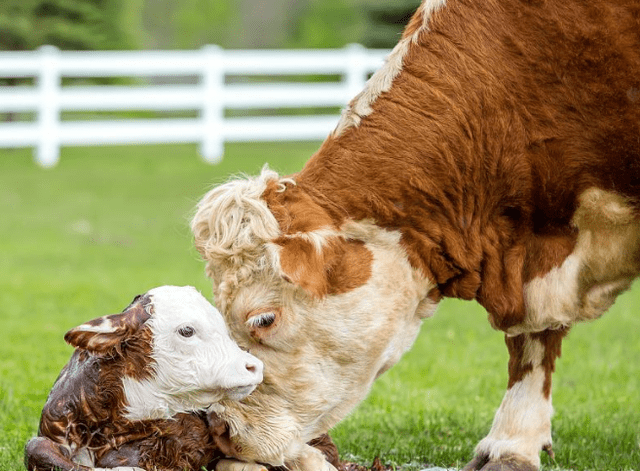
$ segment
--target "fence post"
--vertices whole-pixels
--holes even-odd
[[[348,95],[350,100],[362,91],[368,79],[368,72],[366,60],[366,48],[359,44],[350,44],[345,47],[347,55],[346,72],[344,79],[347,85]]]
[[[223,133],[224,119],[224,104],[223,99],[225,75],[223,60],[223,50],[217,45],[207,45],[202,48],[203,58],[203,69],[202,78],[203,94],[202,117],[203,131],[200,152],[205,161],[212,163],[219,163],[222,159],[224,151],[224,137]]]
[[[40,59],[40,71],[37,82],[40,96],[39,102],[38,119],[39,135],[35,158],[38,164],[44,167],[53,167],[58,163],[60,152],[60,137],[59,133],[60,123],[60,97],[61,77],[59,59],[59,50],[54,46],[45,45],[39,49]]]

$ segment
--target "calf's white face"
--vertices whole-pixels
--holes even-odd
[[[262,362],[243,350],[231,339],[221,314],[194,288],[165,286],[148,291],[153,307],[153,314],[147,322],[152,332],[153,340],[152,357],[154,361],[153,374],[150,379],[139,381],[132,378],[124,378],[129,418],[167,416],[180,412],[203,408],[224,398],[239,400],[249,395],[262,380]]]
[[[73,345],[99,355],[121,355],[125,367],[122,380],[126,409],[125,416],[131,420],[160,419],[170,418],[177,413],[203,409],[223,399],[240,400],[249,395],[262,380],[263,363],[242,349],[231,339],[221,314],[193,287],[162,286],[137,297],[123,313],[99,318],[72,329],[64,338]]]

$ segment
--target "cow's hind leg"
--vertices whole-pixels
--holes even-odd
[[[551,418],[552,412],[551,389],[551,377],[555,367],[555,359],[560,355],[562,338],[567,334],[567,329],[546,331],[532,334],[523,334],[513,337],[506,337],[506,343],[510,354],[508,389],[496,414],[490,433],[476,446],[476,456],[462,471],[537,471],[540,466],[540,451],[544,450],[551,454]]]

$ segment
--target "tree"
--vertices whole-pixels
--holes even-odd
[[[0,4],[0,50],[27,50],[34,49],[44,44],[54,45],[61,49],[83,50],[128,48],[131,44],[121,27],[120,17],[122,9],[122,0],[3,0]]]
[[[404,28],[420,4],[420,0],[384,0],[382,1],[370,2],[365,5],[364,12],[367,19],[367,25],[364,34],[362,38],[362,42],[365,46],[373,48],[393,48],[400,38]]]
[[[358,4],[352,0],[313,0],[308,3],[296,21],[296,25],[289,41],[290,45],[295,47],[322,48],[342,47],[347,44],[357,42],[362,33],[363,24],[361,10]]]
[[[31,50],[46,44],[55,46],[61,49],[76,50],[115,49],[126,48],[131,45],[120,26],[121,0],[1,0],[0,5],[0,50]],[[12,86],[18,85],[24,79],[14,78],[0,80],[0,84]],[[4,118],[10,122],[16,119],[16,113],[7,113]]]
[[[207,44],[216,44],[225,46],[235,23],[235,11],[229,0],[182,0],[176,16],[176,45],[180,48],[192,49],[199,48]]]

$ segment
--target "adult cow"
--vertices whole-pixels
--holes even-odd
[[[386,62],[344,112],[338,126],[300,172],[285,179],[266,169],[258,178],[234,180],[210,191],[200,202],[192,226],[197,247],[207,263],[216,298],[237,340],[265,362],[265,381],[241,408],[229,407],[226,412],[239,458],[280,464],[286,460],[313,470],[312,450],[302,444],[330,429],[364,398],[375,378],[397,361],[414,340],[422,319],[431,315],[442,296],[476,300],[487,309],[492,327],[504,331],[510,356],[508,388],[488,435],[480,442],[466,470],[534,470],[540,467],[539,451],[551,448],[551,377],[563,338],[573,323],[599,317],[640,272],[640,1],[634,0],[424,0]]]

